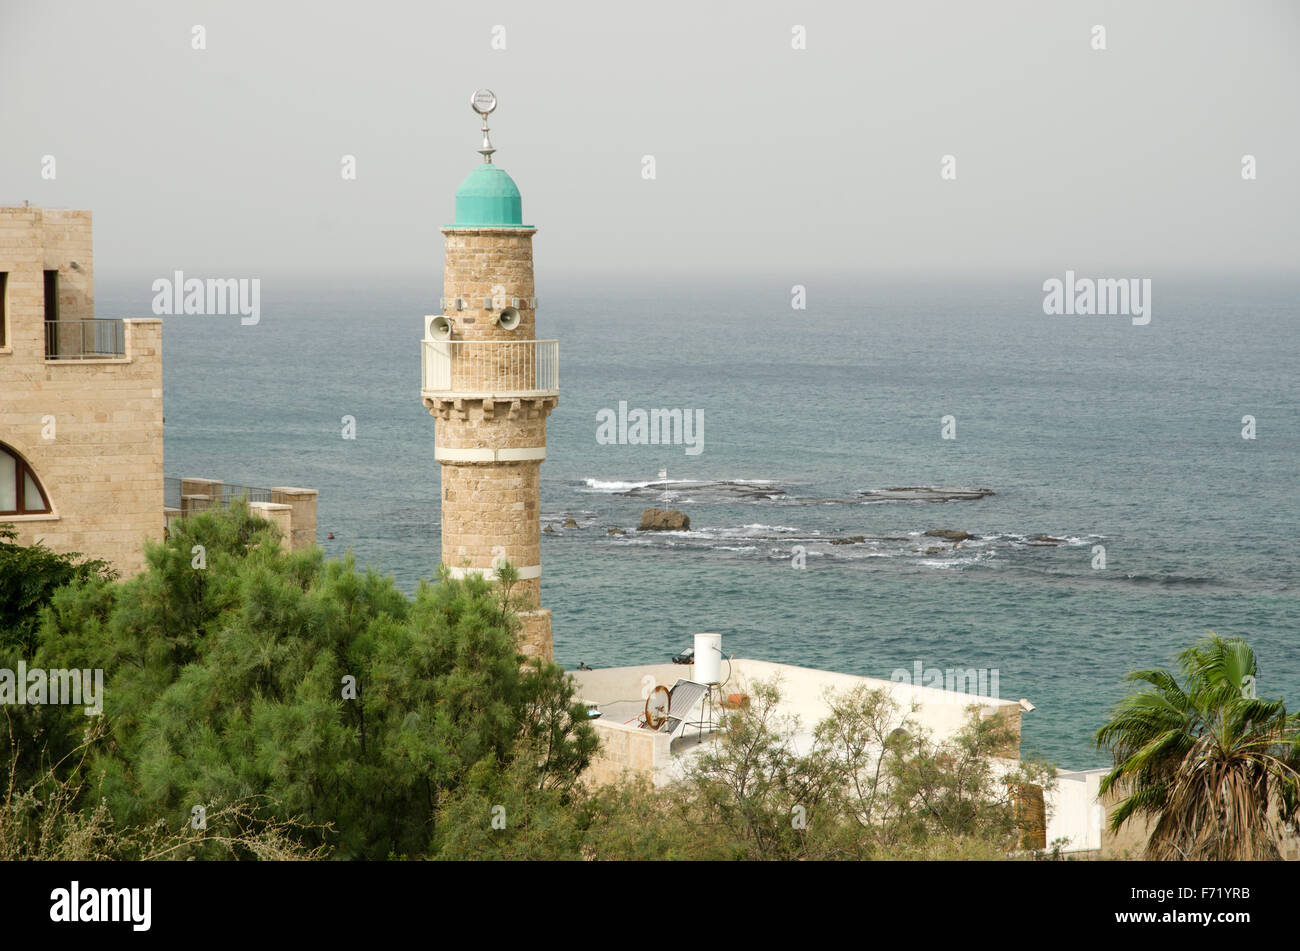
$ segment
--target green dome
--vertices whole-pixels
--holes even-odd
[[[521,195],[515,183],[507,173],[494,164],[485,163],[476,167],[463,181],[456,193],[454,227],[530,227],[522,224]]]

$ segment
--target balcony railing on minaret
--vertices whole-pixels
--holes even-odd
[[[422,392],[429,395],[528,396],[558,395],[558,340],[490,341],[442,340],[424,339],[422,343]]]

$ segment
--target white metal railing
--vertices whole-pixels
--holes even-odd
[[[528,392],[558,393],[558,340],[496,341],[426,340],[422,340],[422,390],[436,392],[500,394]]]

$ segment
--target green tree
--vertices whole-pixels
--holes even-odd
[[[1016,739],[1016,730],[1002,716],[982,717],[978,708],[971,707],[966,725],[953,737],[937,744],[925,731],[914,728],[911,734],[896,737],[885,755],[888,797],[891,802],[888,820],[881,827],[881,844],[897,854],[922,857],[931,852],[936,843],[946,843],[960,853],[967,843],[980,842],[1005,854],[1026,848],[1024,823],[1029,817],[1018,812],[1020,798],[1032,788],[1040,791],[1055,779],[1055,769],[1035,760],[1016,760],[1013,766],[1005,757]]]
[[[65,760],[52,763],[29,783],[17,784],[15,764],[11,758],[8,782],[0,793],[0,861],[102,861],[184,859],[206,852],[230,856],[253,855],[261,859],[288,860],[325,858],[327,847],[307,848],[299,841],[306,830],[300,821],[266,821],[258,816],[258,803],[247,801],[218,804],[207,814],[201,828],[188,821],[170,829],[163,821],[132,827],[119,826],[104,800],[92,801],[85,796],[85,783],[76,769],[65,769]],[[81,743],[67,756],[81,766],[89,752],[107,738],[104,720],[92,720]]]
[[[57,595],[75,589],[83,592],[87,614],[103,613],[106,601],[111,603],[111,580],[115,575],[107,562],[86,559],[77,554],[56,553],[41,544],[26,546],[17,544],[13,526],[0,525],[0,668],[16,670],[20,661],[35,667],[42,616]],[[85,718],[78,725],[65,708],[36,705],[14,705],[6,708],[8,729],[0,731],[0,761],[9,763],[8,779],[20,789],[27,789],[58,760],[64,759],[77,744]]]
[[[523,740],[509,763],[483,758],[472,767],[463,784],[452,794],[436,834],[437,841],[431,851],[442,860],[572,860],[580,857],[585,830],[591,820],[591,799],[578,787],[560,788],[544,768],[545,754],[532,741]]]
[[[572,703],[572,682],[553,664],[521,663],[509,595],[478,577],[422,585],[411,601],[386,576],[358,571],[352,558],[325,564],[319,549],[289,554],[279,544],[272,528],[238,504],[182,521],[165,542],[147,548],[148,571],[105,592],[89,582],[70,585],[55,594],[41,629],[40,661],[46,666],[102,667],[106,673],[105,708],[112,735],[86,760],[87,801],[106,800],[118,825],[137,826],[161,820],[170,828],[183,823],[194,807],[243,802],[252,823],[300,823],[305,847],[330,846],[343,859],[430,855],[445,811],[470,780],[535,755],[543,786],[570,790],[596,745],[584,711]],[[66,750],[80,731],[71,713],[51,712],[49,757]],[[203,854],[225,854],[214,845]]]
[[[702,821],[702,812],[687,785],[677,784],[658,788],[645,776],[628,776],[618,782],[602,786],[590,792],[588,818],[580,853],[586,859],[648,861],[683,860],[723,861],[744,858],[748,849],[734,830],[718,822]]]
[[[761,859],[788,859],[808,857],[810,835],[817,835],[828,824],[821,819],[822,808],[829,804],[840,774],[823,755],[800,755],[795,748],[798,720],[779,714],[780,690],[775,683],[757,683],[750,690],[750,705],[726,715],[719,743],[697,757],[687,771],[686,792],[697,812],[697,824],[725,828],[733,838],[737,852]]]
[[[1256,698],[1257,658],[1243,638],[1222,639],[1213,634],[1178,655],[1184,684],[1165,668],[1133,671],[1125,679],[1155,688],[1132,693],[1118,704],[1110,721],[1096,733],[1096,745],[1113,753],[1114,766],[1101,783],[1101,793],[1126,793],[1109,817],[1112,831],[1140,814],[1155,819],[1145,856],[1154,860],[1254,860],[1279,858],[1279,839],[1284,828],[1298,829],[1296,808],[1300,792],[1300,722],[1281,701]]]
[[[806,735],[796,720],[779,714],[780,690],[776,682],[751,685],[749,706],[728,714],[718,744],[688,763],[684,781],[653,793],[657,807],[622,808],[622,814],[658,815],[680,823],[684,818],[693,832],[694,855],[727,853],[734,858],[801,859],[999,858],[1023,850],[1016,794],[1027,786],[1050,784],[1055,771],[1047,764],[1007,760],[1016,739],[1016,729],[1002,717],[982,718],[973,708],[967,724],[956,736],[935,743],[911,718],[914,711],[898,708],[886,690],[861,687],[827,695],[830,713]],[[615,843],[645,852],[644,842],[614,825],[593,823],[605,848]]]
[[[0,650],[13,650],[24,656],[30,656],[35,647],[35,636],[41,610],[50,600],[55,590],[74,581],[96,578],[112,578],[114,573],[106,561],[84,559],[80,554],[55,553],[40,543],[29,546],[16,544],[17,533],[11,524],[0,524]]]

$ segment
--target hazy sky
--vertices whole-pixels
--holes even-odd
[[[724,273],[800,276],[826,272],[911,275],[1081,272],[1128,277],[1163,271],[1297,271],[1300,246],[1300,2],[825,2],[482,3],[468,2],[139,2],[0,0],[0,202],[92,209],[99,280],[129,273],[240,276],[286,273],[355,277],[441,273],[442,226],[452,220],[455,187],[480,159],[470,93],[489,86],[501,102],[491,121],[497,161],[521,186],[525,220],[541,228],[535,243],[539,271],[564,282],[630,272],[687,279]],[[956,156],[956,181],[939,177],[944,154]],[[1258,180],[1242,181],[1241,159],[1257,158]],[[358,178],[343,180],[340,161],[355,154]],[[1106,51],[1092,50],[1093,25],[1106,27]],[[56,180],[40,177],[45,154],[56,157]],[[206,28],[206,50],[191,48],[195,24]],[[795,25],[806,28],[806,50],[791,48]],[[642,178],[644,155],[654,155],[656,179]],[[505,50],[491,48],[497,26],[504,27]]]

